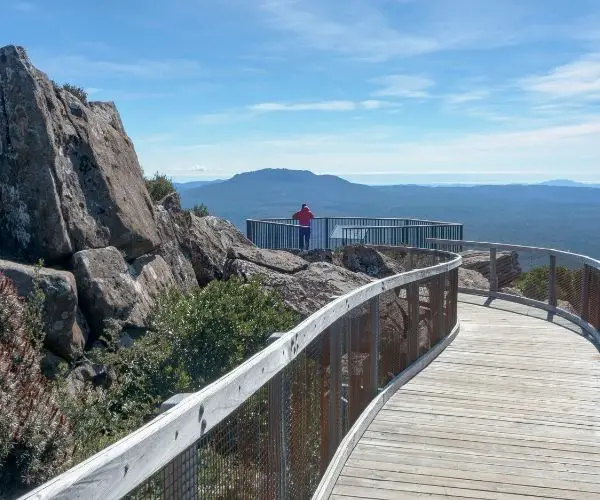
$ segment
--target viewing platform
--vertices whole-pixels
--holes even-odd
[[[463,240],[463,224],[406,218],[342,217],[316,217],[311,222],[310,249],[334,249],[354,244],[385,245],[400,245],[419,248],[435,248],[435,244],[426,241],[431,238]],[[276,218],[256,220],[247,219],[247,238],[260,248],[275,249],[299,249],[300,245],[298,220]]]
[[[461,225],[399,219],[396,227],[387,219],[328,219],[314,235],[313,244],[336,248],[336,236],[361,225],[360,243],[392,244],[392,235],[415,234],[421,244],[408,249],[408,271],[373,281],[335,299],[288,332],[273,334],[270,345],[215,382],[186,398],[137,431],[28,494],[22,498],[149,499],[395,499],[412,498],[493,499],[530,498],[587,499],[600,498],[600,413],[600,260],[559,250],[505,244],[465,241],[450,234],[463,234]],[[292,248],[297,225],[272,221],[248,221],[248,237],[266,248]],[[515,252],[527,273],[517,285],[498,282],[497,264],[502,252]],[[484,281],[470,281],[457,250],[487,251],[489,258]],[[374,241],[377,234],[387,234],[385,241]]]

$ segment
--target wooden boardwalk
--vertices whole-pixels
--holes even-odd
[[[572,331],[539,318],[542,312],[498,301],[498,306],[482,307],[484,299],[469,298],[459,304],[461,331],[452,344],[424,370],[394,394],[374,419],[351,454],[335,484],[331,498],[340,500],[358,498],[380,499],[445,498],[493,499],[518,498],[600,499],[600,356],[593,345]]]

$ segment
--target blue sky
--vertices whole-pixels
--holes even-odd
[[[23,44],[35,64],[59,82],[71,82],[87,89],[92,100],[115,100],[147,174],[160,171],[180,180],[223,178],[242,171],[271,167],[306,169],[368,182],[531,181],[562,177],[591,182],[600,178],[600,0],[259,0],[81,1],[1,0],[0,44]]]

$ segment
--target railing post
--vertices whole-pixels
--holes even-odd
[[[329,217],[324,218],[325,234],[325,249],[330,249],[330,242],[329,223]]]
[[[341,414],[340,410],[341,400],[341,320],[338,320],[330,329],[330,349],[329,394],[328,431],[329,461],[333,457],[340,441]]]
[[[441,274],[432,278],[430,288],[430,296],[429,300],[432,317],[432,326],[430,342],[433,347],[439,340],[445,336],[444,323],[444,300],[445,278],[445,274]]]
[[[281,371],[270,380],[268,390],[268,404],[269,414],[268,418],[269,432],[268,455],[269,481],[269,491],[273,499],[288,498],[288,456],[289,442],[288,429],[286,425],[288,407],[285,386],[285,371]],[[269,344],[280,338],[285,333],[277,332],[269,336]]]
[[[420,307],[419,300],[419,282],[413,282],[408,285],[407,294],[409,314],[409,327],[408,334],[407,357],[407,364],[409,365],[418,359],[418,332]]]
[[[497,264],[497,248],[490,248],[490,269],[489,274],[490,292],[495,293],[498,291],[498,287]]]
[[[556,288],[556,255],[550,255],[550,261],[549,284],[549,297],[548,302],[551,307],[556,307],[557,303]]]
[[[320,473],[323,474],[328,466],[329,460],[329,400],[331,396],[331,392],[329,389],[329,382],[327,368],[330,362],[330,345],[331,327],[323,333],[320,341],[321,345],[320,352],[321,357],[320,406]]]
[[[371,371],[371,389],[372,397],[374,397],[378,394],[379,386],[379,357],[380,323],[380,319],[379,296],[375,296],[370,301],[371,323],[371,345],[370,349],[371,357],[371,363],[370,367]]]
[[[584,263],[582,280],[581,301],[581,306],[580,313],[581,317],[584,321],[589,322],[589,309],[588,305],[589,295],[589,291],[591,275],[591,267]]]

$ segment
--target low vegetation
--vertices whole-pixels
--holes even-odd
[[[152,200],[156,203],[162,200],[166,196],[176,191],[173,181],[165,175],[158,172],[156,172],[152,178],[146,178],[145,180],[147,189]]]
[[[146,178],[145,180],[147,189],[152,200],[156,203],[158,203],[168,195],[176,191],[176,188],[171,178],[163,174],[156,172],[152,178]],[[209,215],[209,211],[206,205],[201,203],[199,204],[195,204],[193,208],[188,211],[199,217],[204,217]]]
[[[43,340],[43,324],[42,319],[43,294],[36,283],[31,299],[28,303],[19,297],[11,281],[0,273],[0,488],[0,492],[12,496],[18,494],[40,482],[48,479],[70,464],[74,444],[70,422],[60,407],[59,390],[40,372],[40,347]]]
[[[199,217],[204,217],[209,215],[209,212],[207,207],[203,204],[197,204],[193,207],[192,212],[193,214]]]
[[[39,343],[41,324],[38,308],[44,304],[37,292],[31,296],[29,305],[19,298],[8,278],[0,277],[0,402],[3,409],[0,419],[0,490],[18,492],[36,485],[120,439],[155,416],[161,402],[176,393],[196,391],[216,379],[265,346],[272,332],[289,330],[299,319],[274,292],[265,291],[258,281],[245,282],[237,279],[212,283],[188,293],[171,290],[160,296],[151,319],[151,329],[130,347],[118,348],[118,329],[109,329],[104,333],[109,348],[89,351],[86,356],[93,363],[109,367],[113,374],[110,383],[97,387],[90,385],[76,391],[63,379],[52,382],[41,375]]]
[[[522,274],[515,283],[515,287],[525,296],[536,300],[545,301],[549,299],[549,284],[550,270],[549,266],[540,266]],[[573,307],[578,308],[581,302],[581,293],[582,273],[582,269],[572,269],[562,266],[558,266],[556,270],[556,291],[557,300],[570,303]]]
[[[81,87],[67,83],[60,85],[53,81],[52,83],[56,89],[61,89],[65,91],[78,98],[83,104],[88,104],[88,95],[86,91]]]

